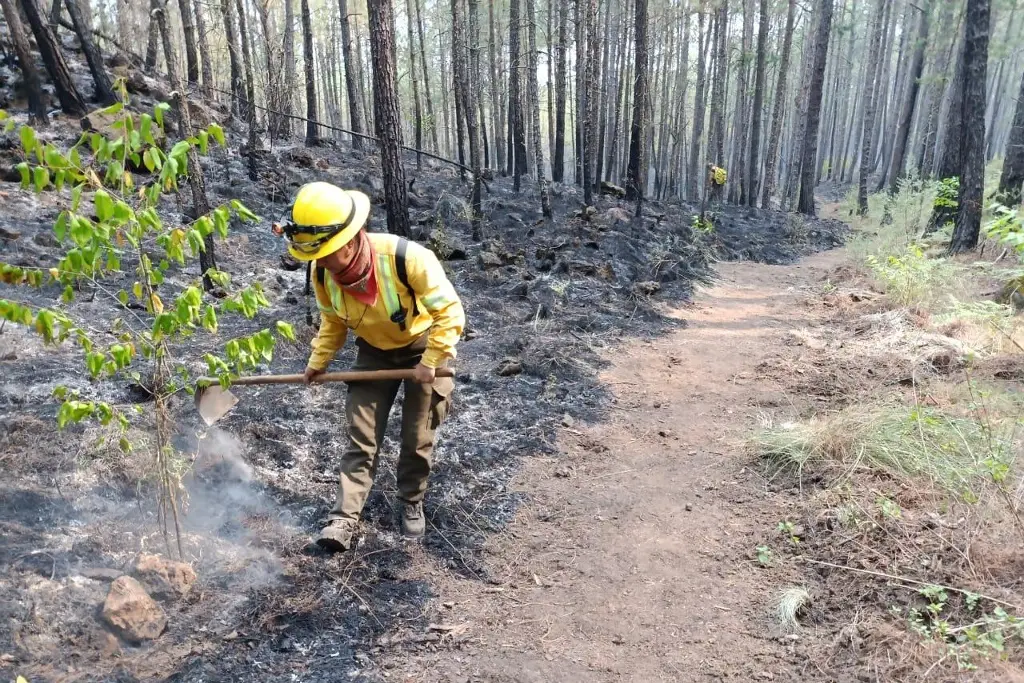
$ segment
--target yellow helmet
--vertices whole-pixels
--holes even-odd
[[[311,261],[335,252],[353,239],[360,229],[366,225],[369,216],[371,203],[368,196],[358,191],[347,191],[327,182],[314,182],[301,186],[292,205],[290,219],[275,227],[288,238],[288,249],[291,255],[301,261]]]

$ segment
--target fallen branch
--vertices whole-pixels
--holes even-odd
[[[1003,606],[1011,608],[1019,612],[1024,611],[1022,607],[990,596],[946,585],[930,582],[926,582],[891,574],[858,568],[805,558],[801,558],[804,562],[867,575],[919,586],[932,586],[969,596],[975,596]]]

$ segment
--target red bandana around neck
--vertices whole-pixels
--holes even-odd
[[[368,306],[373,306],[376,302],[378,288],[375,273],[375,252],[365,232],[361,230],[356,238],[359,242],[356,248],[356,252],[348,266],[339,274],[331,273],[332,278],[342,290],[358,301]]]

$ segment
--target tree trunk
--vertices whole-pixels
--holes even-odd
[[[411,82],[414,104],[413,110],[414,118],[414,145],[416,149],[423,149],[423,117],[420,98],[418,79],[416,77],[416,45],[414,37],[414,25],[412,0],[406,0],[407,30]],[[416,154],[417,169],[422,169],[422,155]]]
[[[146,50],[144,63],[146,71],[153,71],[157,64],[159,44],[158,25],[150,12],[147,34]],[[153,4],[151,3],[151,11]]]
[[[527,28],[529,53],[527,71],[527,84],[531,106],[531,115],[535,132],[533,143],[538,190],[540,195],[542,214],[548,218],[553,217],[547,177],[545,171],[542,138],[540,126],[540,109],[538,75],[536,31],[536,16],[534,0],[526,0],[526,11],[529,23]],[[476,0],[469,0],[474,4]]]
[[[637,202],[638,216],[645,192],[646,169],[643,146],[646,132],[646,119],[648,103],[648,58],[647,49],[648,9],[647,0],[635,0],[634,75],[634,90],[632,120],[630,131],[630,142],[627,172],[626,199]]]
[[[305,86],[306,100],[306,124],[305,145],[309,147],[318,145],[320,141],[316,123],[317,119],[317,99],[315,79],[314,48],[311,14],[308,0],[301,0],[300,10],[301,16],[303,40]]]
[[[882,84],[876,83],[875,78],[879,56],[878,52],[881,41],[882,25],[889,0],[878,0],[878,7],[875,14],[875,24],[872,32],[871,43],[866,56],[870,58],[870,63],[866,71],[866,81],[863,89],[865,100],[864,113],[862,122],[863,130],[861,144],[861,156],[858,187],[858,214],[866,217],[868,209],[867,185],[873,146],[874,123],[876,103],[876,92],[881,90]]]
[[[469,140],[470,164],[473,170],[474,180],[471,221],[474,240],[478,241],[482,238],[481,231],[480,182],[480,160],[479,137],[476,118],[477,110],[472,101],[476,94],[472,73],[467,58],[469,53],[462,13],[462,0],[451,0],[453,50],[452,55],[453,73],[456,86],[456,96],[461,102],[460,108],[465,117],[468,130]],[[471,12],[476,12],[475,1],[471,0]]]
[[[66,7],[86,58],[89,69],[93,79],[95,91],[94,93],[95,99],[104,105],[109,105],[118,101],[110,78],[106,71],[102,56],[93,39],[92,28],[86,21],[79,4],[83,0],[65,0]]]
[[[999,182],[998,193],[1000,200],[1004,205],[1015,208],[1021,203],[1022,185],[1024,181],[1024,76],[1022,76],[1011,130],[1007,146],[1006,155]]]
[[[712,96],[711,111],[713,144],[709,144],[709,154],[716,166],[724,167],[726,163],[725,156],[725,141],[726,101],[728,74],[728,52],[727,37],[728,15],[728,0],[723,0],[717,9],[716,26],[716,68],[712,86]]]
[[[943,180],[960,177],[963,165],[963,147],[961,143],[963,132],[964,95],[966,87],[965,80],[966,76],[964,55],[966,35],[961,35],[958,47],[958,55],[953,79],[948,90],[948,99],[944,126],[946,131],[941,135],[936,170],[936,177]],[[943,227],[956,219],[956,208],[943,205],[935,207],[927,230]]]
[[[522,109],[521,85],[523,78],[522,74],[520,32],[521,24],[519,0],[510,0],[510,23],[509,27],[510,47],[509,116],[512,155],[510,159],[514,181],[514,191],[518,193],[521,189],[521,176],[527,173],[527,156],[525,122]]]
[[[598,59],[597,12],[597,0],[586,0],[585,23],[587,58],[585,73],[585,85],[586,93],[582,132],[583,152],[581,161],[584,196],[584,203],[589,206],[593,204],[594,177],[593,172],[594,155],[596,150],[596,135],[598,88],[597,84],[599,65]]]
[[[245,104],[244,111],[251,128],[255,124],[257,117],[256,110],[255,87],[252,58],[247,37],[249,35],[248,22],[244,9],[243,0],[236,0],[235,9],[238,14],[238,26],[241,45],[242,64],[245,78]]]
[[[801,163],[801,184],[798,211],[808,215],[815,215],[814,193],[817,177],[816,160],[823,85],[833,9],[833,0],[822,0],[816,35],[814,63],[808,98],[807,118],[805,127]]]
[[[949,49],[940,51],[934,68],[935,76],[930,79],[928,104],[924,109],[927,117],[924,130],[920,137],[920,149],[918,161],[918,172],[921,177],[933,177],[935,170],[935,160],[939,126],[944,95],[949,78],[948,70],[958,44],[959,24],[962,17],[958,11],[958,22],[952,30],[948,28],[952,22],[954,8],[951,3],[939,3],[940,10],[937,25],[942,26],[944,34],[951,36]]]
[[[607,119],[606,109],[608,86],[608,73],[610,69],[608,64],[609,52],[610,21],[612,13],[609,7],[605,14],[604,34],[605,39],[602,43],[599,82],[600,83],[596,102],[598,113],[596,119],[597,124],[595,158],[596,167],[595,174],[595,183],[599,183],[602,177],[604,166],[604,155]]]
[[[962,100],[963,113],[960,131],[960,142],[962,149],[962,161],[956,222],[949,250],[953,254],[975,249],[979,240],[984,197],[985,93],[991,8],[990,0],[968,0],[965,20],[964,67],[964,94]]]
[[[495,2],[488,2],[489,29],[489,46],[490,92],[492,116],[492,129],[494,141],[495,159],[495,167],[504,174],[506,167],[506,139],[504,135],[504,124],[501,113],[504,109],[501,105],[502,100],[501,85],[499,74],[497,40],[497,33],[495,23]],[[563,103],[563,120],[564,118],[564,101]]]
[[[188,84],[198,84],[200,76],[195,34],[195,28],[191,5],[189,0],[178,0],[179,12],[182,24],[186,61],[186,76]]]
[[[687,177],[687,198],[691,201],[698,201],[703,186],[700,182],[702,175],[700,171],[700,155],[705,119],[705,109],[707,58],[707,51],[710,44],[711,24],[706,21],[706,0],[701,0],[698,12],[698,60],[694,110],[691,134],[689,163]],[[789,0],[794,4],[795,0]]]
[[[435,152],[441,152],[437,129],[437,122],[435,118],[430,83],[429,70],[426,58],[423,24],[420,7],[420,0],[413,0],[415,10],[420,54],[420,63],[422,71],[427,114],[432,145]]]
[[[730,185],[729,195],[732,202],[746,204],[746,154],[749,114],[749,80],[753,30],[753,9],[752,0],[742,0],[743,23],[740,60],[738,65],[736,109],[734,116],[734,146],[732,158],[733,181]]]
[[[240,49],[237,43],[237,33],[234,20],[234,11],[231,0],[221,0],[221,9],[226,31],[226,40],[229,54],[232,102],[232,112],[236,115],[247,120],[249,119],[248,110],[248,100],[245,95],[243,76],[243,70],[241,64]]]
[[[44,19],[35,0],[21,0],[21,6],[31,29],[36,39],[36,43],[63,110],[69,115],[79,117],[85,116],[88,110],[85,102],[75,84],[56,37],[50,26]]]
[[[291,119],[286,118],[293,113],[294,101],[294,89],[296,81],[295,29],[294,0],[284,0],[284,21],[283,50],[284,78],[280,101],[281,112],[286,115],[278,132],[285,137],[290,137],[292,130]],[[345,34],[345,24],[342,17],[341,25],[343,37]]]
[[[348,0],[338,0],[340,19],[342,50],[344,64],[346,92],[349,110],[350,128],[354,133],[364,133],[364,124],[362,118],[357,69],[357,65],[353,48],[353,42],[349,20]],[[354,150],[363,150],[363,139],[353,134],[351,143]]]
[[[29,39],[17,8],[14,4],[14,0],[0,0],[0,6],[2,10],[20,67],[29,105],[29,119],[30,123],[39,127],[45,127],[49,125],[47,110],[47,101],[43,94],[40,78],[31,49]]]
[[[567,13],[567,0],[548,0],[552,2],[558,1],[558,25],[557,50],[555,70],[555,116],[554,145],[552,155],[552,179],[559,183],[563,182],[564,174],[565,129],[566,119],[566,65],[567,59],[566,32],[568,20]]]
[[[771,126],[765,158],[765,173],[761,204],[764,209],[770,208],[770,201],[775,188],[775,172],[780,143],[785,106],[787,83],[792,47],[795,18],[796,0],[788,0],[787,17],[783,40],[782,52],[777,81]]]
[[[910,67],[907,76],[907,93],[902,109],[889,169],[889,191],[891,195],[897,192],[899,179],[903,176],[904,161],[919,92],[921,76],[923,71],[925,52],[928,39],[931,5],[931,0],[925,0],[921,13],[916,43]]]
[[[372,61],[375,129],[380,143],[380,151],[384,181],[388,228],[390,233],[405,237],[410,235],[407,188],[401,158],[402,135],[398,94],[393,33],[394,21],[391,0],[369,0],[369,29]]]
[[[274,66],[269,12],[267,6],[257,0],[256,7],[259,18],[263,39],[263,48],[266,72],[266,78],[265,95],[268,109],[273,110],[267,113],[268,131],[272,146],[274,140],[278,138],[280,129],[284,126],[284,120],[277,112],[281,111],[280,82],[280,73]]]
[[[754,96],[753,100],[750,143],[749,163],[747,175],[746,192],[747,204],[752,207],[756,206],[759,195],[759,155],[761,140],[761,122],[764,104],[765,68],[766,50],[769,28],[769,0],[760,0],[758,37],[755,72]]]
[[[205,21],[202,10],[203,6],[199,0],[194,0],[194,8],[199,54],[201,63],[202,85],[202,91],[207,98],[212,97],[214,84],[211,57]]]

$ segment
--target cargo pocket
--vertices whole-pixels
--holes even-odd
[[[437,378],[431,386],[430,421],[430,428],[432,431],[437,429],[446,417],[450,409],[455,384],[453,378],[447,377]]]

